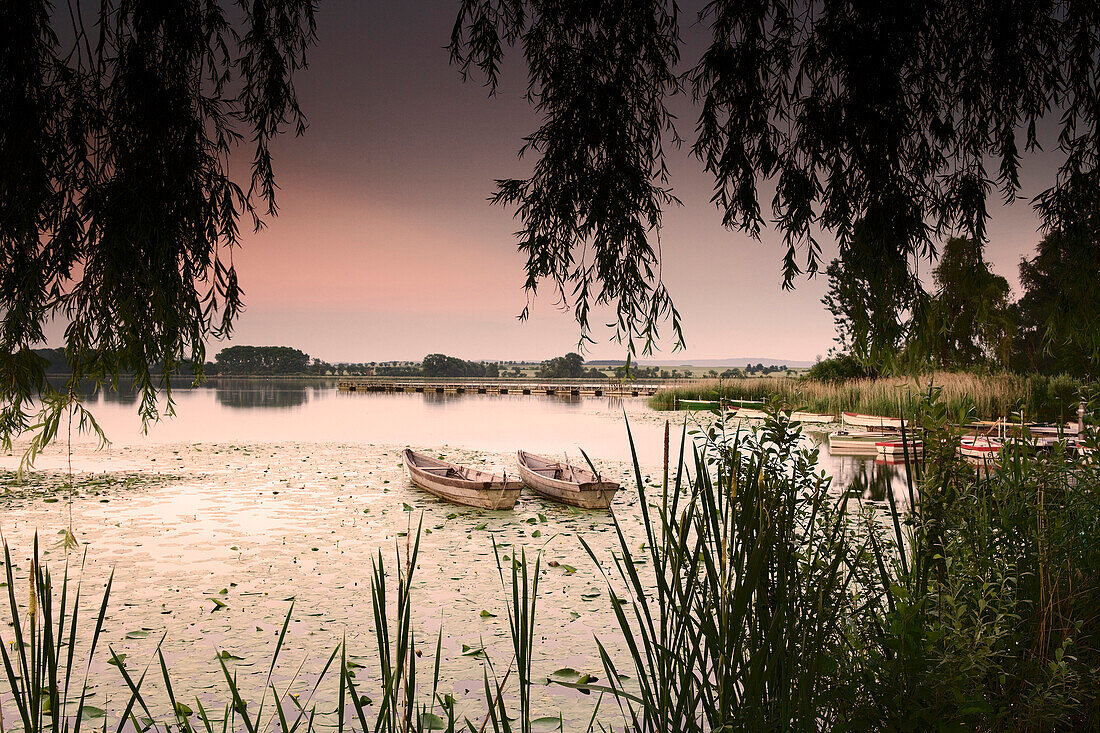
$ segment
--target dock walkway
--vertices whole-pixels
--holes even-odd
[[[416,380],[387,380],[350,379],[338,381],[337,389],[342,392],[394,392],[474,394],[527,395],[555,395],[633,397],[652,396],[664,385],[657,383],[608,382],[604,383],[592,382],[487,381],[471,382],[465,381],[420,379]]]

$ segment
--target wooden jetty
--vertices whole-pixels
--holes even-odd
[[[337,381],[337,389],[342,392],[448,393],[456,394],[543,395],[630,397],[650,397],[665,385],[658,383],[608,382],[492,381],[465,381],[418,379],[401,380],[350,379]]]

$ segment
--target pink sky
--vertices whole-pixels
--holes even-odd
[[[418,3],[324,3],[318,13],[319,43],[296,84],[311,125],[305,137],[281,139],[275,150],[281,214],[262,232],[247,236],[235,259],[247,302],[232,341],[236,344],[295,346],[327,361],[375,361],[418,358],[435,351],[471,359],[545,359],[575,348],[579,332],[570,312],[558,309],[550,291],[539,298],[527,323],[515,319],[525,305],[523,259],[515,249],[513,212],[486,204],[495,178],[526,175],[528,163],[515,158],[522,136],[534,130],[537,120],[522,99],[526,71],[512,59],[497,97],[490,100],[476,80],[463,84],[444,51],[457,4],[451,0]],[[662,236],[665,281],[683,317],[688,349],[674,356],[667,346],[655,359],[747,357],[810,360],[829,351],[835,337],[831,318],[820,303],[826,278],[800,282],[793,293],[780,289],[781,246],[772,232],[759,242],[721,227],[719,214],[709,202],[712,184],[686,150],[670,149],[672,185],[685,206],[668,211]],[[987,258],[1015,287],[1017,262],[1038,242],[1035,219],[1025,201],[1005,210],[995,206]],[[612,332],[598,325],[590,358],[622,358],[625,348],[608,340]],[[690,139],[695,119],[685,106],[680,133]],[[211,356],[226,344],[210,344]]]

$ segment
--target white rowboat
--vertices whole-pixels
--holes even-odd
[[[809,423],[816,423],[821,424],[835,422],[835,416],[831,414],[816,413],[799,411],[796,411],[790,414],[790,422]]]
[[[876,442],[895,440],[897,435],[890,433],[864,431],[862,432],[838,431],[830,434],[828,440],[830,453],[834,453],[854,455],[874,455],[878,453]]]
[[[961,439],[959,451],[962,456],[972,458],[987,458],[991,459],[997,457],[1003,445],[1001,441],[996,439],[985,436],[966,436]]]
[[[902,418],[895,418],[850,412],[842,412],[841,417],[842,423],[846,425],[858,427],[884,429],[888,428],[897,430],[902,428]]]
[[[875,443],[876,449],[880,455],[889,456],[905,456],[907,452],[909,456],[917,456],[923,453],[923,443],[920,439],[915,440],[903,441],[899,439],[879,441]]]

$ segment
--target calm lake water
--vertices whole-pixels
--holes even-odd
[[[511,658],[503,591],[493,555],[494,539],[505,559],[521,547],[543,556],[534,675],[539,679],[564,666],[602,676],[594,636],[626,659],[602,575],[577,540],[584,535],[609,572],[616,543],[610,513],[575,510],[524,494],[514,512],[488,512],[446,505],[409,484],[399,453],[406,445],[513,474],[515,449],[579,459],[583,448],[608,476],[624,482],[613,507],[633,548],[641,547],[644,535],[626,433],[628,419],[647,481],[658,485],[665,419],[673,420],[674,453],[685,413],[654,413],[643,399],[493,395],[339,393],[331,383],[284,380],[223,380],[201,388],[176,390],[176,416],[142,430],[133,396],[104,395],[88,404],[113,443],[99,451],[88,436],[74,436],[71,461],[80,489],[72,500],[59,490],[70,459],[64,444],[54,444],[40,459],[28,486],[9,486],[0,516],[0,529],[11,546],[17,574],[26,573],[34,533],[38,531],[52,567],[61,568],[67,555],[54,538],[69,525],[88,556],[82,573],[87,610],[113,568],[115,579],[103,640],[91,667],[95,705],[113,711],[126,703],[117,668],[108,664],[108,645],[136,670],[150,663],[161,635],[178,696],[224,702],[225,680],[214,656],[225,649],[247,695],[259,697],[283,619],[293,602],[294,616],[274,682],[306,698],[330,651],[346,635],[349,649],[363,665],[358,686],[373,696],[374,625],[370,600],[370,567],[380,550],[390,574],[420,516],[425,529],[414,584],[414,625],[424,656],[420,668],[428,675],[439,626],[444,625],[442,689],[479,711],[485,656],[469,652],[483,648],[502,676]],[[894,468],[858,458],[832,457],[823,449],[821,464],[838,486],[881,506],[889,490],[904,494],[904,481]],[[556,685],[535,687],[535,715],[564,715],[567,730],[584,729],[595,701]],[[335,678],[313,697],[325,713],[335,707]],[[0,469],[15,469],[19,451],[0,459]],[[68,554],[71,567],[79,565],[80,554]]]

